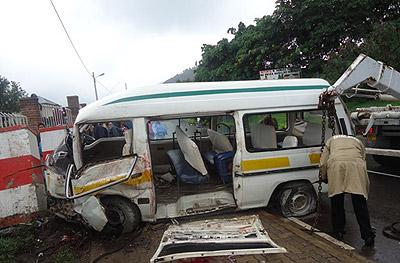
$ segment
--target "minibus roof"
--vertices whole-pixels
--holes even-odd
[[[160,117],[184,115],[218,112],[228,112],[236,110],[247,110],[251,109],[304,106],[318,105],[318,96],[324,88],[328,88],[330,84],[322,79],[283,79],[281,80],[262,80],[215,82],[199,82],[159,84],[139,88],[135,88],[109,96],[90,104],[80,110],[75,123],[97,122],[128,119],[139,117]]]

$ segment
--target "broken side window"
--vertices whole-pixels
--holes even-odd
[[[132,154],[132,141],[133,137],[132,130],[132,122],[127,120],[120,120],[107,122],[87,123],[80,126],[80,137],[83,148],[83,165],[90,163],[105,160],[113,159]]]

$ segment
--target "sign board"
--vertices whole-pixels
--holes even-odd
[[[291,71],[291,69],[287,68],[283,68],[281,69],[277,69],[263,70],[259,72],[261,81],[262,80],[272,80],[283,79],[300,78],[300,71]]]

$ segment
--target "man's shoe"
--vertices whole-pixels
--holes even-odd
[[[365,246],[369,246],[370,247],[374,246],[374,237],[367,237],[365,240]]]

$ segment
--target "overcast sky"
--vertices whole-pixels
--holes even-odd
[[[196,61],[201,60],[201,48],[203,44],[215,44],[222,38],[232,38],[226,31],[231,27],[236,27],[241,20],[246,26],[254,23],[254,18],[272,14],[276,0],[118,0],[52,0],[73,42],[88,70],[84,68],[68,39],[49,0],[1,0],[0,5],[0,75],[17,82],[30,94],[34,93],[62,105],[66,105],[66,96],[79,95],[81,103],[89,103],[95,100],[93,80],[89,73],[105,74],[97,79],[101,84],[96,85],[99,98],[124,90],[126,82],[128,89],[157,83],[161,83],[188,68],[194,66]]]

